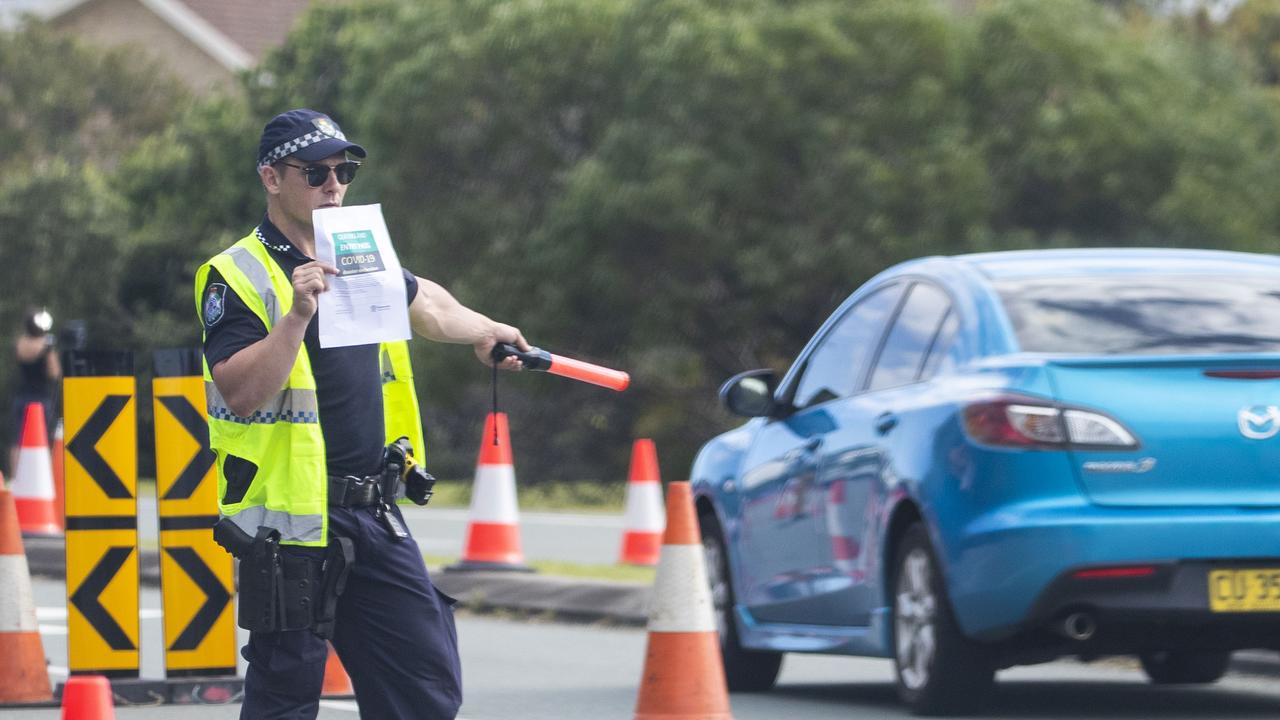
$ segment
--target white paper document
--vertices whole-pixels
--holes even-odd
[[[313,210],[313,219],[317,260],[333,265],[338,271],[337,276],[328,276],[330,290],[319,295],[319,342],[322,349],[409,339],[410,330],[403,274],[383,218],[380,204]]]

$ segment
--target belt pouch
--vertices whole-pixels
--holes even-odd
[[[273,538],[263,537],[261,532],[249,552],[242,557],[239,567],[239,625],[244,629],[255,632],[273,632],[277,630],[280,618],[278,597],[281,578],[281,565],[278,545]]]
[[[281,558],[282,575],[281,590],[281,600],[283,607],[283,617],[280,626],[280,630],[296,630],[311,629],[314,621],[314,599],[318,588],[319,562],[308,557],[283,554]]]

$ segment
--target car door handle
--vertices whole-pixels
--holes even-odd
[[[890,412],[885,412],[878,416],[875,422],[875,428],[878,434],[884,435],[891,431],[898,423],[898,417],[894,414]]]
[[[815,451],[822,445],[823,440],[820,436],[806,441],[803,445],[794,448],[786,452],[781,458],[787,462],[794,462],[811,454]]]

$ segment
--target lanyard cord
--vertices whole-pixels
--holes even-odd
[[[492,410],[494,418],[494,433],[493,444],[495,447],[499,445],[499,440],[497,416],[499,411],[498,392],[498,373],[497,360],[492,364],[492,379],[491,383],[492,393]]]

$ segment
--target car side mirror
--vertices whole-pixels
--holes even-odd
[[[777,386],[776,372],[768,368],[744,372],[734,376],[724,383],[719,391],[720,398],[725,407],[733,414],[748,417],[767,417],[773,415],[777,407],[774,397]]]

